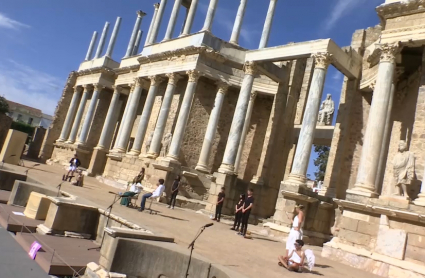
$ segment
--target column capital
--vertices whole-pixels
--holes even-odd
[[[398,43],[388,44],[389,43],[380,45],[381,54],[380,58],[380,62],[388,62],[396,64],[395,63],[397,54],[399,54],[402,48],[399,41]]]
[[[252,91],[250,95],[250,101],[254,101],[258,93],[257,91]]]
[[[158,10],[160,6],[160,3],[156,3],[152,6],[154,6],[155,10]]]
[[[93,89],[93,85],[91,84],[86,84],[82,86],[84,88],[84,92],[91,91],[89,90]]]
[[[332,54],[331,54],[327,52],[322,52],[318,53],[315,53],[310,56],[313,58],[314,58],[315,66],[315,68],[327,69],[332,62]]]
[[[164,79],[158,75],[153,75],[155,76],[151,76],[147,77],[149,78],[151,82],[151,86],[156,86],[160,84]]]
[[[112,87],[114,91],[115,93],[115,91],[119,93],[121,93],[123,89],[122,86],[118,85],[112,85]]]
[[[258,68],[257,63],[256,63],[252,61],[248,61],[250,62],[246,62],[244,66],[244,70],[245,74],[252,75],[256,75],[258,71]]]
[[[200,71],[196,70],[190,70],[185,73],[187,73],[189,78],[188,81],[188,82],[192,82],[194,83],[198,81],[198,80],[202,75],[202,73]]]
[[[136,12],[138,17],[141,18],[142,18],[147,15],[146,13],[140,10]]]
[[[133,84],[129,84],[131,87],[131,91],[135,91],[133,90],[137,87],[142,87],[144,83],[144,79],[140,77],[136,77],[138,78],[134,78],[134,82]]]
[[[81,92],[83,87],[81,86],[74,86],[74,92],[77,93]]]
[[[218,81],[217,83],[218,89],[218,93],[221,94],[225,95],[228,91],[229,86],[230,87],[229,83],[221,81]]]
[[[98,91],[100,92],[103,88],[104,90],[105,86],[99,83],[95,83],[94,85],[93,83],[94,90]]]
[[[177,73],[169,73],[165,75],[168,77],[168,84],[172,85],[176,85],[179,80],[181,79],[181,75]]]

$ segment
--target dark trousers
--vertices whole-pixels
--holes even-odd
[[[240,225],[241,225],[242,217],[242,211],[240,211],[235,214],[235,218],[233,228],[238,229],[239,229]]]
[[[218,205],[217,204],[216,209],[215,219],[220,220],[221,216],[221,213],[223,205]]]
[[[176,191],[171,194],[171,198],[169,202],[169,206],[172,206],[174,209],[176,201],[177,194],[178,196],[178,191]]]
[[[247,231],[248,223],[250,214],[250,210],[242,214],[242,220],[241,233],[245,236]]]
[[[132,197],[136,195],[136,194],[137,193],[133,192],[127,191],[129,192],[126,192],[121,195],[122,197],[120,204],[123,205],[128,206],[130,202],[130,198],[126,198],[128,197]]]
[[[150,198],[153,194],[151,193],[146,193],[148,194],[144,194],[142,197],[142,199],[140,209],[143,210],[144,210],[146,201],[146,199]]]

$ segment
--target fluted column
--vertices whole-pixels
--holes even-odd
[[[153,26],[152,32],[149,38],[148,44],[152,44],[156,42],[160,27],[165,10],[167,2],[167,0],[161,0],[161,2],[159,8],[158,13]]]
[[[86,53],[85,61],[91,60],[92,55],[93,53],[94,47],[96,43],[97,37],[97,31],[94,31],[88,50],[87,55]]]
[[[187,19],[182,33],[181,36],[185,36],[191,33],[191,28],[192,28],[196,12],[199,0],[192,0],[191,5],[189,10]]]
[[[119,31],[121,23],[121,17],[117,17],[116,23],[115,23],[113,31],[111,36],[105,56],[111,58],[113,54],[113,52],[117,38]]]
[[[311,55],[315,58],[315,67],[311,83],[303,119],[300,133],[295,154],[293,166],[287,180],[283,183],[294,184],[300,186],[305,186],[307,181],[306,176],[311,153],[311,149],[313,143],[317,120],[319,110],[328,67],[332,60],[331,54],[327,53],[319,53]]]
[[[238,44],[244,16],[245,14],[247,2],[249,0],[241,0],[240,3],[237,13],[232,32],[230,40],[230,43],[237,44]]]
[[[158,157],[161,148],[161,144],[166,124],[170,110],[171,105],[178,81],[181,78],[179,74],[175,73],[171,73],[166,75],[168,78],[168,83],[167,88],[165,93],[160,111],[155,128],[154,133],[149,151],[146,157],[153,158]]]
[[[128,106],[126,106],[127,112],[125,116],[124,120],[122,124],[123,126],[121,130],[121,134],[119,134],[118,141],[115,149],[119,152],[126,152],[128,143],[133,126],[139,104],[140,99],[142,91],[142,84],[143,80],[140,78],[136,78],[132,88],[132,94],[131,99]]]
[[[256,64],[253,62],[247,62],[245,65],[245,74],[244,78],[239,95],[231,127],[229,134],[227,143],[222,163],[218,171],[225,174],[234,174],[236,158],[240,141],[242,136],[242,132],[245,120],[246,113],[247,111],[253,84],[257,70]]]
[[[385,44],[381,46],[381,55],[376,82],[376,86],[374,91],[364,138],[362,152],[355,185],[353,189],[346,192],[369,197],[377,197],[375,180],[376,181],[381,150],[381,145],[383,140],[387,111],[389,103],[392,84],[395,70],[396,56],[400,50],[399,44]]]
[[[103,51],[104,46],[108,31],[109,27],[109,22],[106,22],[102,33],[101,36],[94,58],[96,59],[100,57]]]
[[[112,121],[113,121],[114,117],[118,111],[117,110],[119,106],[119,99],[121,94],[122,88],[119,86],[113,86],[114,90],[110,105],[107,114],[103,127],[101,135],[98,144],[96,148],[99,149],[106,149],[110,143],[111,138],[112,140],[112,135],[115,125]]]
[[[167,28],[163,42],[168,40],[171,39],[172,36],[175,28],[177,18],[181,5],[182,0],[175,0],[172,12],[170,16],[169,22]]]
[[[125,56],[123,57],[126,58],[127,58],[131,56],[133,52],[135,43],[136,41],[137,33],[140,28],[142,20],[142,18],[147,14],[140,10],[138,11],[137,12],[137,17],[130,39]]]
[[[180,149],[182,144],[190,113],[193,100],[195,93],[198,80],[199,80],[200,74],[197,70],[191,70],[187,72],[189,78],[185,93],[182,102],[171,143],[167,157],[170,160],[174,161],[178,161]]]
[[[210,0],[210,3],[207,12],[203,28],[202,27],[202,31],[206,31],[211,32],[213,21],[215,14],[217,8],[218,0]]]
[[[152,32],[157,16],[160,5],[159,3],[155,3],[154,6],[154,13],[152,19],[147,35],[145,42],[145,47],[148,44],[151,36]]]
[[[247,134],[248,133],[251,119],[254,105],[257,94],[257,92],[252,92],[250,98],[245,118],[244,126],[243,127],[242,134],[236,158],[235,165],[235,173],[237,174],[240,165],[242,154],[244,147]]]
[[[71,125],[74,120],[76,112],[78,107],[78,103],[80,100],[82,91],[82,87],[76,86],[74,89],[74,93],[68,110],[67,113],[63,127],[59,138],[56,142],[65,142],[69,135],[71,127]]]
[[[84,91],[75,117],[71,131],[68,141],[65,143],[74,143],[76,139],[80,125],[83,115],[85,108],[86,103],[88,98],[89,90],[91,90],[92,86],[90,85],[83,85]]]
[[[152,76],[148,78],[151,80],[150,87],[144,106],[142,114],[139,123],[137,132],[132,149],[130,154],[136,156],[140,154],[144,138],[145,138],[146,132],[148,126],[155,100],[160,84],[163,80],[160,76]]]
[[[126,106],[125,106],[124,110],[120,123],[114,146],[112,152],[123,152],[117,148],[120,141],[120,138],[123,133],[124,126],[125,120],[127,116],[129,109],[130,106],[132,102],[131,100],[134,94],[133,95],[134,84],[129,84],[130,88],[131,88],[129,94],[127,98]]]
[[[214,106],[211,112],[208,124],[203,143],[199,159],[197,165],[195,169],[202,172],[209,173],[211,169],[208,169],[208,162],[213,144],[216,134],[217,128],[219,121],[224,100],[225,95],[227,92],[230,84],[223,82],[218,82],[218,91],[215,99]]]
[[[270,3],[265,22],[263,29],[261,40],[259,45],[259,49],[261,49],[267,47],[268,42],[270,34],[274,16],[277,2],[277,0],[270,0]]]
[[[143,31],[139,30],[137,36],[133,51],[132,55],[134,56],[138,54],[141,41],[143,33]]]
[[[94,84],[94,89],[90,103],[89,107],[84,120],[81,131],[79,139],[77,141],[78,144],[86,144],[87,138],[88,138],[89,132],[94,116],[99,98],[100,93],[104,87],[103,85],[99,84]]]

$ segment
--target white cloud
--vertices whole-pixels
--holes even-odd
[[[0,28],[10,29],[14,30],[18,30],[22,28],[30,28],[30,26],[28,25],[12,19],[6,16],[5,14],[1,13],[0,14]]]
[[[0,62],[0,94],[9,100],[26,105],[40,109],[47,114],[53,115],[55,109],[62,92],[63,85],[63,81],[46,73],[38,71],[28,66],[20,64],[12,60],[6,60]]]
[[[336,0],[337,2],[335,6],[333,8],[328,19],[327,19],[323,22],[323,26],[322,30],[323,32],[327,32],[334,28],[336,25],[336,23],[346,15],[354,11],[356,8],[361,6],[369,0]]]

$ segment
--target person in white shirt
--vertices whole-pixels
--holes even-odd
[[[127,208],[130,204],[130,198],[134,196],[139,194],[143,189],[142,182],[144,178],[145,174],[145,168],[142,168],[141,172],[135,177],[131,183],[131,186],[129,190],[121,195],[122,199],[121,200],[121,205],[127,206]]]
[[[141,205],[140,206],[139,210],[140,212],[144,211],[146,200],[147,199],[152,197],[153,198],[157,198],[161,196],[165,190],[164,179],[159,179],[156,190],[154,192],[145,194],[142,197]]]
[[[295,248],[291,250],[291,251],[286,257],[280,256],[278,257],[279,263],[278,261],[279,266],[286,267],[289,271],[302,272],[304,264],[305,259],[306,257],[304,251],[302,251],[302,247],[304,246],[304,242],[301,240],[296,240],[294,244]]]

